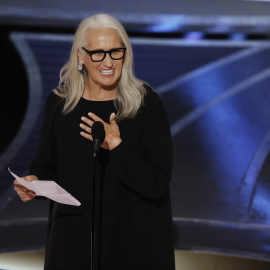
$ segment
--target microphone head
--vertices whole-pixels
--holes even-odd
[[[99,121],[95,121],[93,125],[92,124],[92,129],[91,133],[92,133],[93,140],[98,140],[100,144],[104,141],[105,137],[105,132],[103,123]]]

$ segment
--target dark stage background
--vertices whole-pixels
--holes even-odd
[[[269,21],[270,3],[243,1],[168,1],[136,1],[129,4],[123,1],[114,1],[113,6],[109,1],[99,2],[78,1],[58,1],[51,2],[31,1],[24,3],[17,1],[0,1],[1,65],[1,81],[0,118],[1,122],[0,161],[0,252],[43,249],[45,245],[48,201],[35,201],[24,204],[14,195],[12,178],[7,171],[8,166],[18,175],[27,175],[27,167],[36,150],[44,104],[47,94],[58,84],[59,70],[68,58],[74,31],[78,22],[84,17],[102,11],[115,15],[123,22],[131,38],[135,57],[135,70],[138,77],[149,82],[162,98],[170,119],[174,150],[174,166],[171,187],[175,243],[175,249],[203,251],[270,260],[270,90],[270,58]]]

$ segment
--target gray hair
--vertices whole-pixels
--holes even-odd
[[[129,38],[122,24],[115,18],[107,14],[98,14],[86,18],[81,22],[75,34],[69,60],[62,68],[60,72],[60,76],[59,87],[53,91],[59,96],[65,98],[65,104],[63,110],[64,114],[71,112],[76,106],[83,94],[85,82],[88,80],[88,74],[86,68],[83,68],[80,72],[78,69],[78,62],[77,53],[85,43],[85,37],[89,29],[100,27],[115,29],[118,33],[122,40],[123,44],[126,48],[126,52],[121,75],[118,86],[118,94],[116,102],[115,100],[115,105],[118,110],[116,117],[117,121],[127,118],[134,118],[136,115],[140,107],[144,102],[144,98],[146,91],[143,85],[146,83],[134,77],[133,66],[133,53]]]

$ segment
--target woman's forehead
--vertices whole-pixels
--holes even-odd
[[[96,28],[90,29],[86,32],[85,39],[86,43],[90,45],[104,45],[113,43],[116,44],[118,43],[119,45],[122,44],[122,40],[119,34],[115,29],[100,27]]]

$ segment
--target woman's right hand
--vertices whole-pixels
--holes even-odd
[[[23,186],[16,180],[14,180],[14,189],[17,193],[20,198],[21,198],[23,202],[27,202],[27,201],[31,200],[36,197],[36,193],[32,191],[27,189],[27,188]],[[34,180],[38,180],[38,178],[34,175],[29,175],[21,178],[28,182],[32,182]]]

